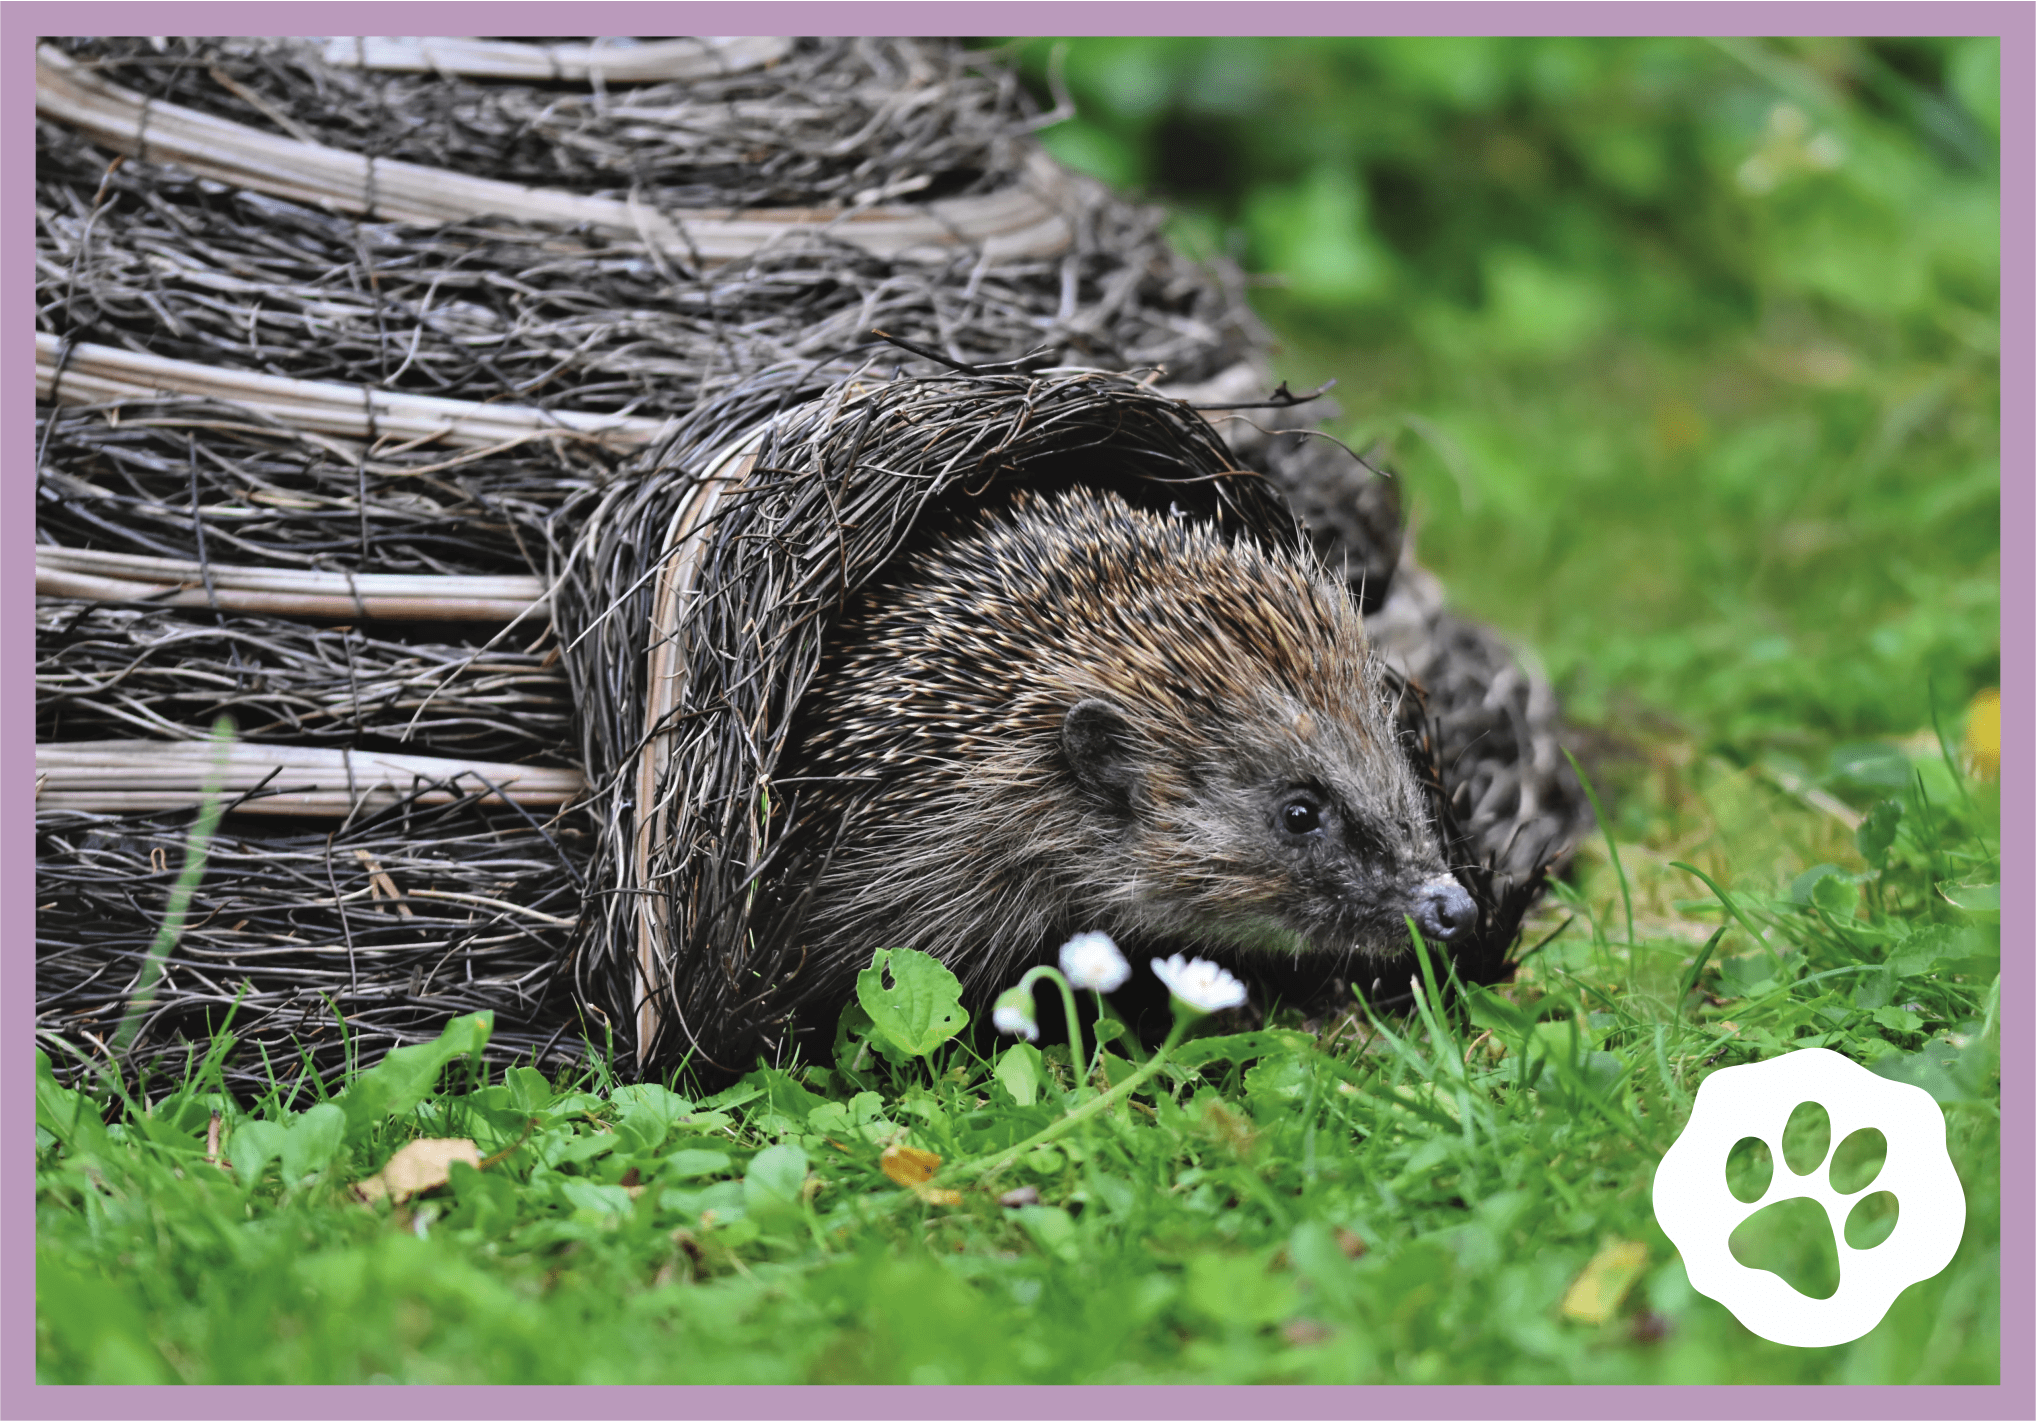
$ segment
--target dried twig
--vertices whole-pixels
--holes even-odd
[[[319,56],[332,67],[538,81],[578,82],[597,77],[612,85],[742,74],[782,60],[793,50],[793,41],[780,38],[678,39],[623,45],[581,44],[542,44],[468,38],[398,37],[346,37],[327,39]]]
[[[463,761],[378,751],[236,743],[221,757],[202,741],[69,741],[36,745],[37,809],[116,813],[178,810],[198,805],[217,761],[223,761],[221,787],[233,812],[318,817],[353,815],[360,807],[404,802],[438,806],[471,797],[484,804],[510,800],[528,807],[555,807],[574,801],[585,788],[578,770]],[[468,786],[486,784],[478,794]]]

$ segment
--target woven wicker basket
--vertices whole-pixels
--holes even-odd
[[[184,827],[217,765],[205,728],[223,711],[241,727],[222,781],[229,811],[191,914],[123,1067],[174,1071],[231,1019],[230,1081],[335,1069],[486,1007],[500,1058],[567,1059],[596,1039],[645,1072],[691,1058],[729,1068],[778,1047],[803,995],[793,949],[801,852],[768,804],[791,715],[843,597],[962,509],[1056,480],[1100,483],[1282,543],[1304,538],[1348,571],[1388,649],[1428,692],[1409,736],[1485,916],[1463,970],[1495,977],[1543,872],[1583,823],[1580,798],[1555,768],[1553,701],[1489,633],[1452,619],[1402,553],[1391,487],[1279,405],[1212,427],[1206,407],[1264,402],[1263,337],[1224,276],[1181,262],[1157,234],[1158,217],[1052,165],[1027,136],[1040,121],[1007,71],[948,46],[904,41],[684,41],[541,46],[479,41],[54,41],[39,51],[38,1032],[67,1071],[109,1053],[181,859]]]

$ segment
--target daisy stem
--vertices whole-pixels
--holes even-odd
[[[1129,1096],[1159,1072],[1195,1017],[1177,1012],[1175,1023],[1166,1040],[1147,1061],[1115,1086],[1076,1106],[1066,1114],[1029,1138],[983,1159],[962,1162],[940,1176],[935,1182],[946,1185],[993,1173],[1006,1167],[1021,1156],[1070,1132]]]
[[[1019,979],[1018,990],[1029,993],[1037,980],[1049,979],[1058,987],[1063,1001],[1069,1036],[1070,1064],[1076,1076],[1077,1100],[1086,1097],[1089,1072],[1084,1070],[1085,1056],[1074,991],[1066,976],[1050,965],[1038,965],[1029,970]]]
[[[1096,1010],[1096,1024],[1094,1048],[1090,1061],[1087,1078],[1093,1080],[1100,1067],[1104,1044],[1101,1027],[1105,1017],[1104,997],[1100,990],[1091,988]]]

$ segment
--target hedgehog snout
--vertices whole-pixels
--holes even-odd
[[[1476,903],[1454,878],[1445,874],[1427,880],[1416,889],[1410,915],[1424,938],[1433,941],[1451,941],[1468,932],[1475,924],[1478,914]]]

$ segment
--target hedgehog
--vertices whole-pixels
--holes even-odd
[[[1078,930],[1108,931],[1134,958],[1187,949],[1244,961],[1282,957],[1383,965],[1409,954],[1408,918],[1428,940],[1447,944],[1474,929],[1479,908],[1446,866],[1424,794],[1397,732],[1392,687],[1349,592],[1304,553],[1276,549],[1196,519],[1136,509],[1116,494],[1078,487],[1050,496],[1022,491],[1005,507],[916,554],[845,613],[802,701],[786,775],[802,784],[799,830],[832,847],[806,894],[800,931],[808,966],[839,1000],[877,948],[912,948],[940,958],[979,1002]]]

